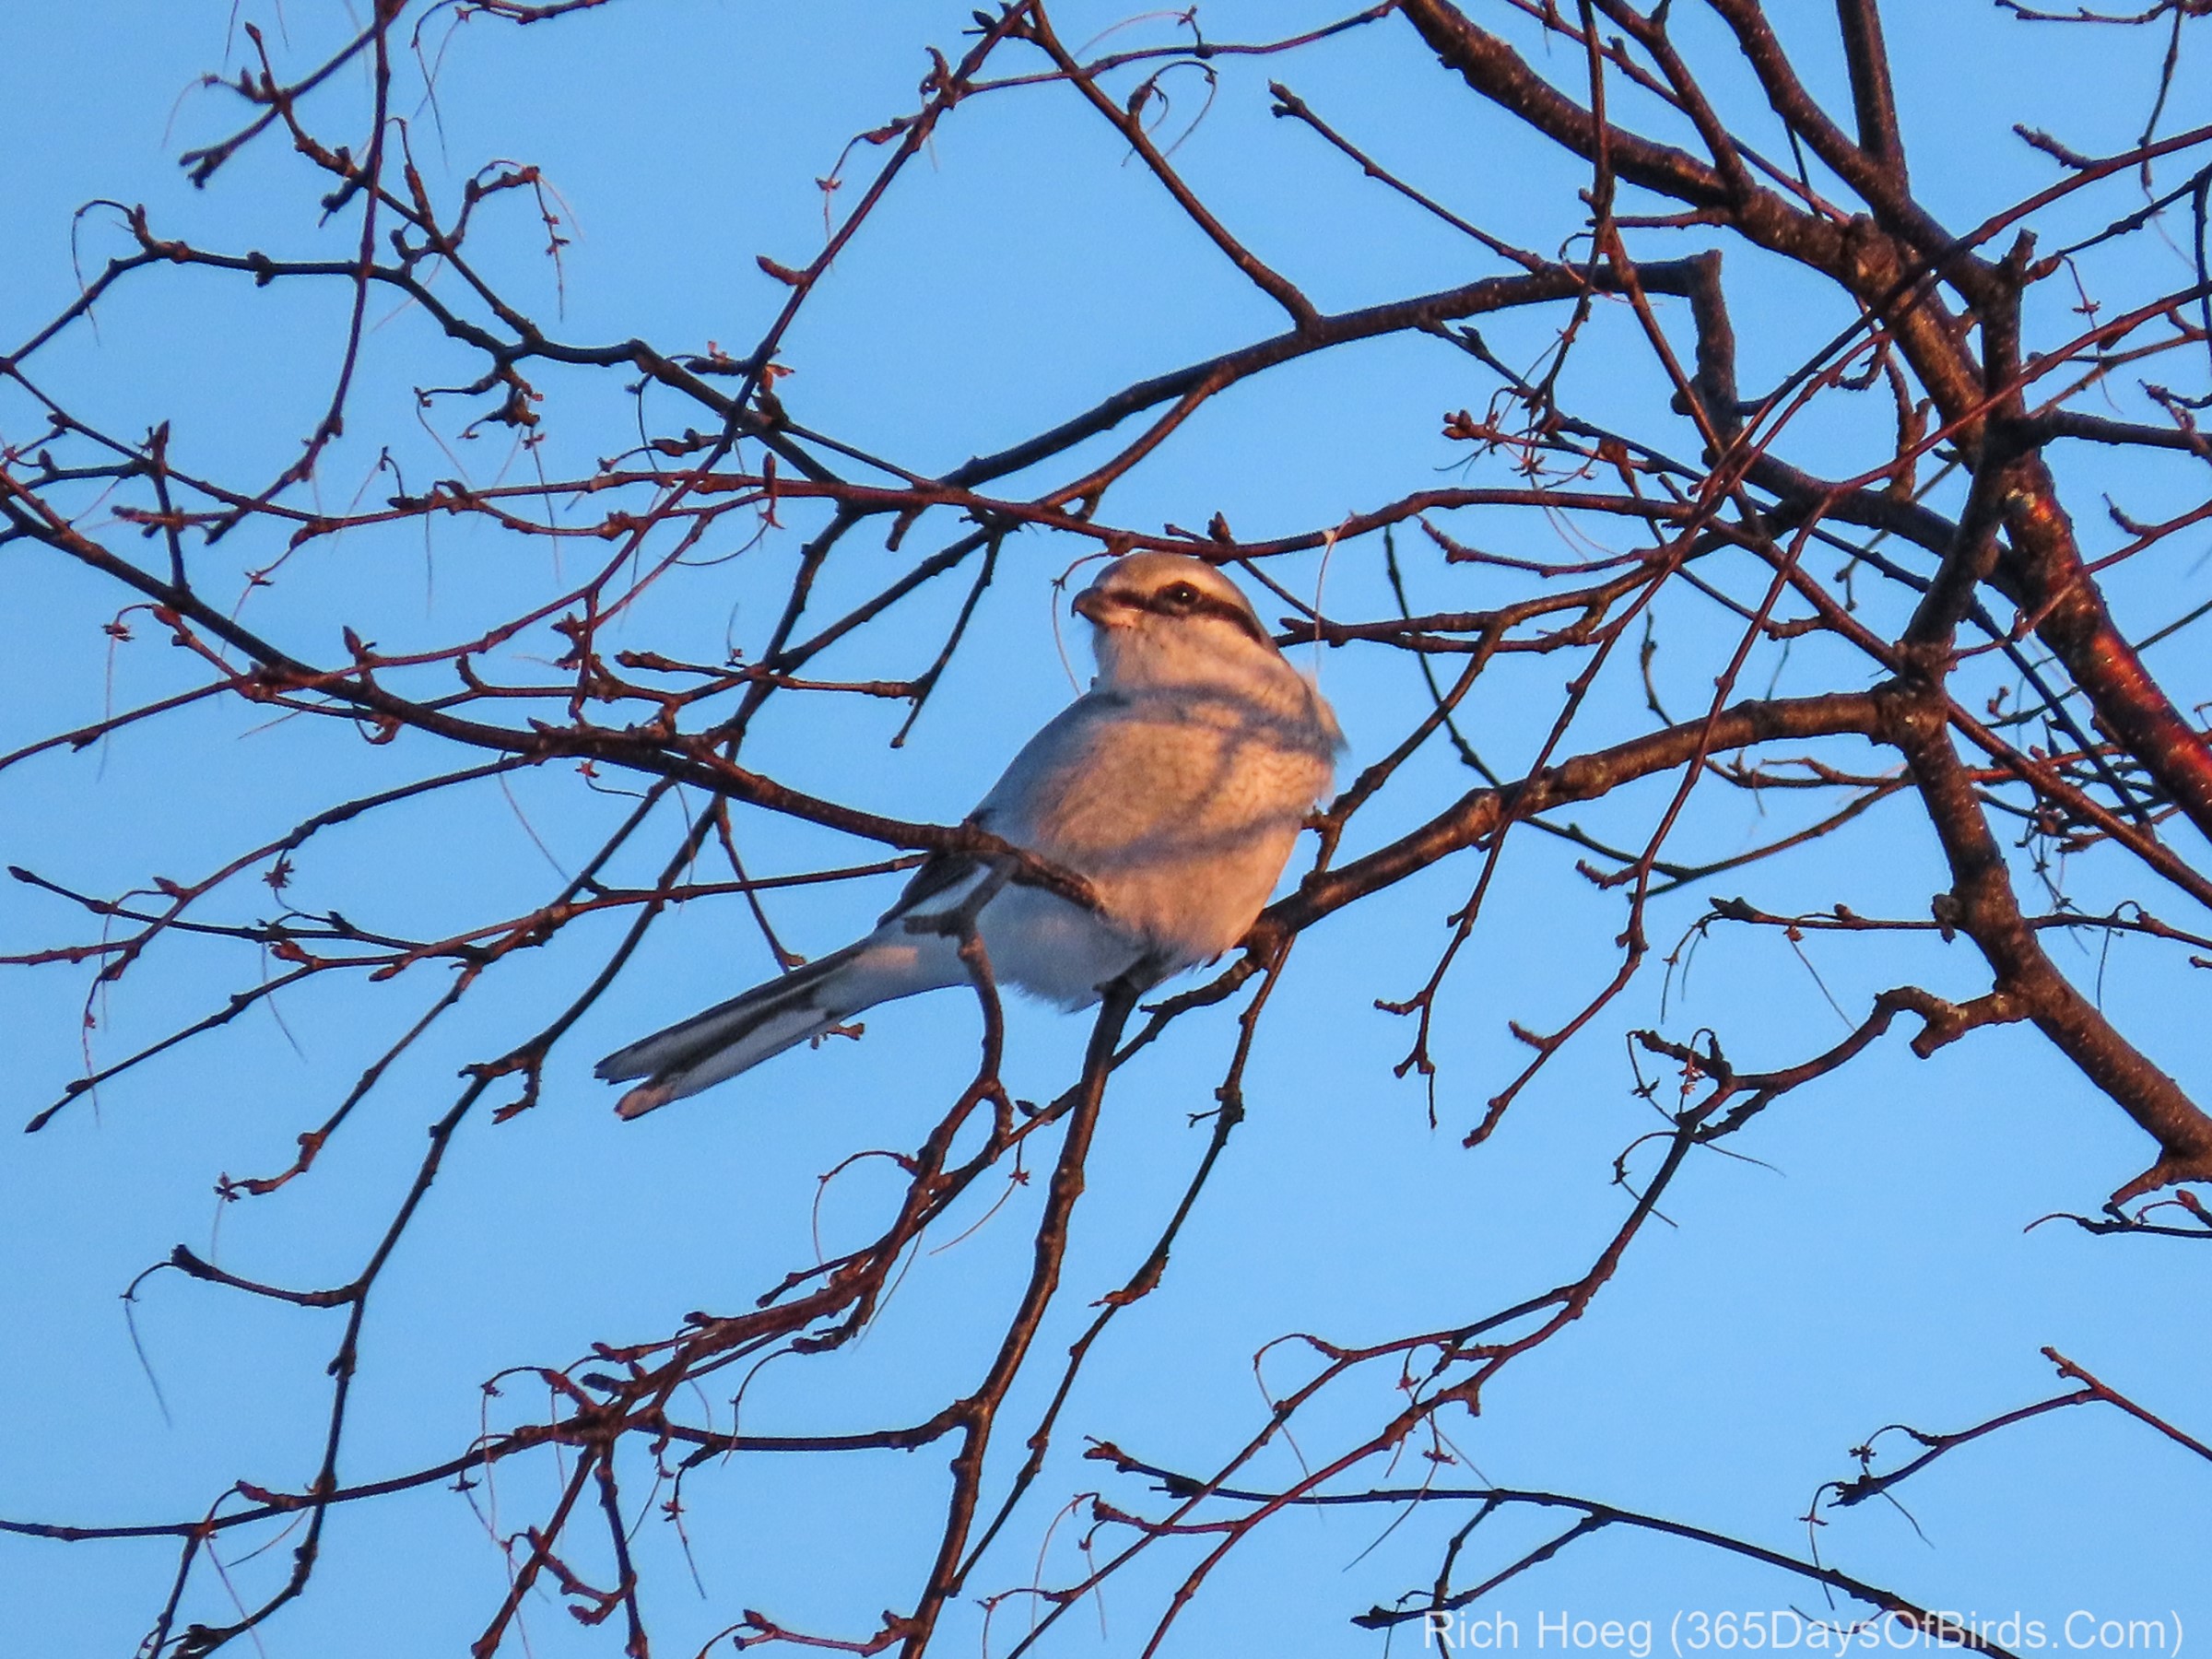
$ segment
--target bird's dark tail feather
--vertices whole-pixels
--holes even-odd
[[[851,1011],[834,1007],[828,982],[868,947],[863,940],[617,1051],[598,1063],[594,1075],[608,1081],[645,1079],[624,1095],[616,1109],[627,1120],[736,1075],[797,1043],[825,1033]]]

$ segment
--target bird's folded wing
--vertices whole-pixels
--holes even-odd
[[[935,853],[917,866],[894,904],[878,918],[878,927],[912,914],[925,914],[947,909],[958,902],[987,871],[987,863],[971,854],[961,853]],[[971,817],[970,823],[979,823],[981,819]]]

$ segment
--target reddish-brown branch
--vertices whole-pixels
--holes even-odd
[[[2212,1121],[2174,1081],[2124,1038],[2107,1018],[2058,971],[2024,920],[2002,855],[1953,747],[1941,695],[1894,688],[1883,694],[1881,732],[1904,753],[1950,868],[1958,927],[1976,942],[1996,978],[1991,995],[2036,1024],[2085,1076],[2157,1140],[2162,1153],[2157,1163],[2114,1193],[2115,1203],[2179,1181],[2212,1178]]]

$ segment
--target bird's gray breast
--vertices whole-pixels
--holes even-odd
[[[1092,691],[1062,712],[1031,739],[977,811],[993,830],[1091,880],[1111,920],[1186,960],[1203,959],[1233,946],[1267,900],[1308,812],[1331,782],[1335,737],[1300,707],[1286,711],[1229,688],[1162,688]]]

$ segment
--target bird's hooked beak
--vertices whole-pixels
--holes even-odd
[[[1073,600],[1071,607],[1073,612],[1102,629],[1128,626],[1133,619],[1125,602],[1112,596],[1096,585],[1083,589]]]

